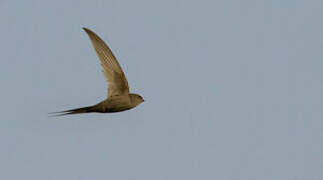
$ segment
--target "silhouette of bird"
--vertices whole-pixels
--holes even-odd
[[[84,113],[93,113],[91,112],[106,113],[119,112],[131,109],[141,104],[145,100],[139,95],[130,93],[129,90],[128,82],[124,73],[117,60],[110,49],[107,45],[99,36],[89,29],[83,28],[89,37],[91,41],[95,51],[100,60],[106,80],[108,84],[108,88],[107,99],[99,103],[92,106],[85,107],[79,108],[63,111],[57,112],[56,116]]]

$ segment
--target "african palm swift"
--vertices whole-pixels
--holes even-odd
[[[64,115],[84,113],[98,112],[99,113],[106,113],[119,112],[131,109],[141,104],[145,100],[139,95],[130,93],[128,83],[126,77],[119,64],[117,60],[110,49],[104,41],[97,35],[92,31],[86,28],[83,28],[89,37],[91,41],[95,51],[100,60],[106,80],[108,84],[108,88],[107,99],[95,105],[91,106],[74,109],[58,112],[57,111],[58,115]]]

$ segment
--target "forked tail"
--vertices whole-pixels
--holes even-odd
[[[93,106],[87,106],[89,107],[85,107],[73,109],[64,111],[56,112],[48,113],[50,114],[54,114],[51,116],[60,116],[69,115],[76,114],[85,113],[96,112],[94,111],[93,110]]]

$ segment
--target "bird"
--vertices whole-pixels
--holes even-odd
[[[87,28],[83,27],[82,29],[86,32],[101,63],[102,69],[103,72],[108,85],[107,98],[104,100],[94,105],[90,106],[73,109],[68,110],[64,111],[54,112],[55,116],[59,116],[76,114],[87,113],[112,113],[125,111],[134,108],[145,101],[139,94],[130,93],[127,79],[121,67],[116,58],[106,43],[95,33],[91,30]]]

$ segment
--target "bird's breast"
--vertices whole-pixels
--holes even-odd
[[[118,112],[128,110],[133,108],[134,107],[131,103],[128,96],[114,96],[116,97],[111,97],[104,101],[102,105],[103,105],[104,110],[102,111],[109,112]]]

